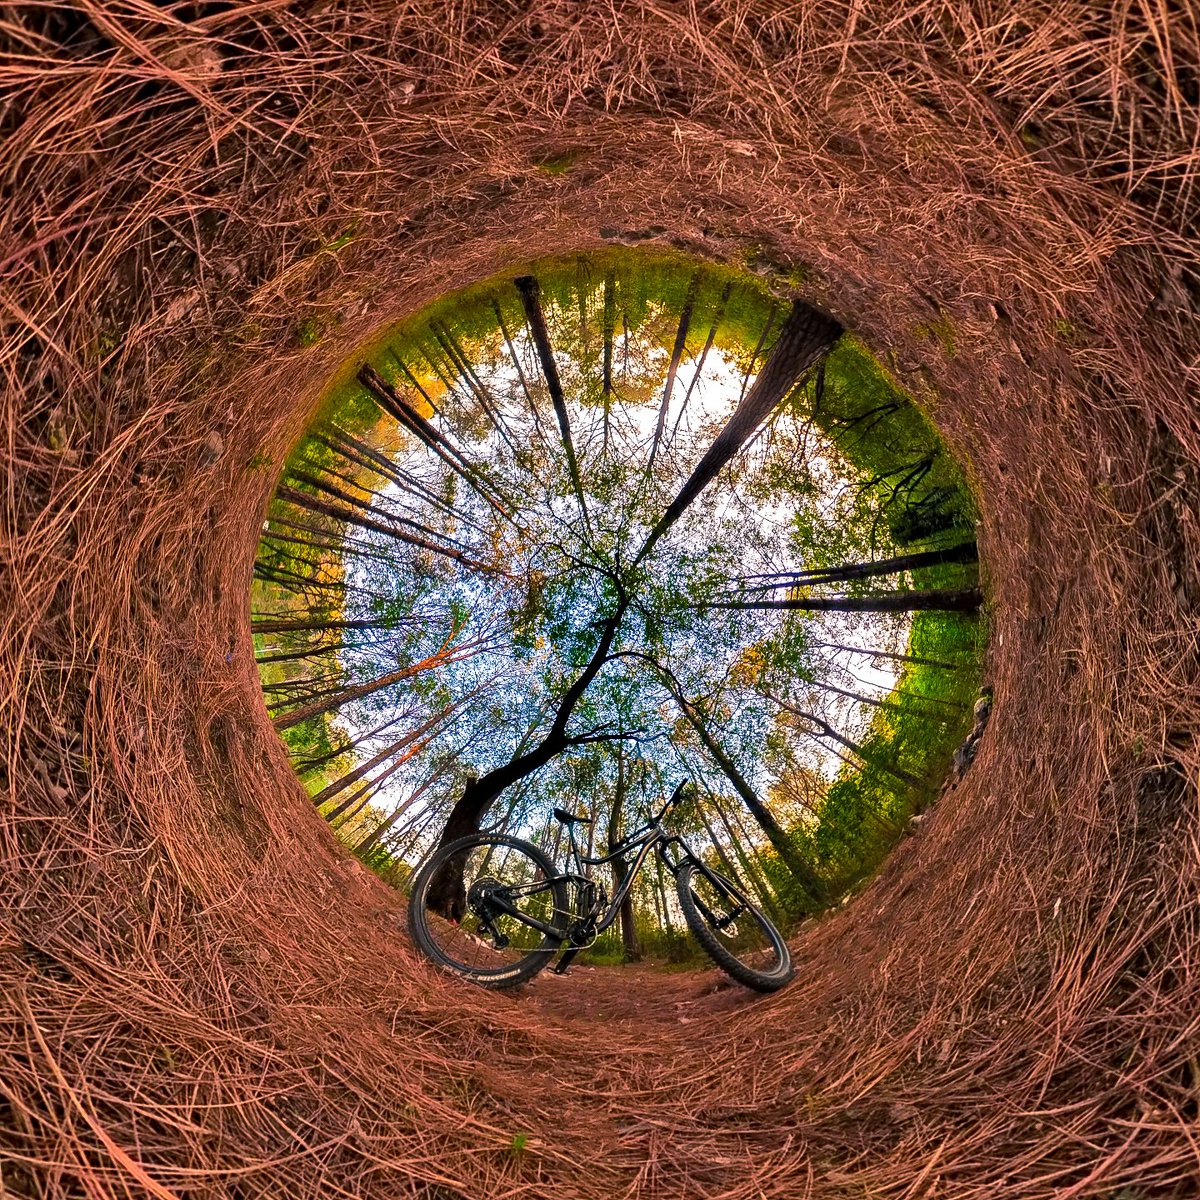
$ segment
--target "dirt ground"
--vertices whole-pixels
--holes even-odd
[[[643,963],[618,966],[591,966],[572,963],[564,977],[545,971],[523,988],[523,996],[543,1014],[562,1018],[578,1031],[580,1021],[619,1025],[630,1030],[663,1026],[687,1026],[718,1013],[736,1012],[768,999],[734,982],[717,969],[669,969],[662,963]]]

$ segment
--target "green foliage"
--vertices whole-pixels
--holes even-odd
[[[949,317],[944,313],[938,317],[915,327],[914,333],[920,336],[932,339],[940,342],[945,353],[948,358],[953,358],[956,353],[955,335],[953,325]]]
[[[928,801],[966,721],[979,645],[976,623],[961,617],[855,618],[712,606],[763,573],[825,566],[956,544],[970,536],[975,513],[961,474],[922,414],[860,343],[847,336],[637,568],[630,560],[770,351],[785,309],[753,277],[672,255],[612,251],[536,268],[582,473],[583,512],[512,279],[523,267],[452,296],[388,331],[338,372],[316,428],[291,455],[283,481],[294,494],[274,501],[260,554],[255,611],[341,623],[336,634],[283,633],[259,644],[279,660],[261,666],[268,697],[325,696],[418,663],[449,646],[468,652],[284,731],[295,762],[332,757],[305,775],[314,793],[385,744],[381,737],[341,756],[334,750],[376,726],[392,738],[445,710],[453,713],[390,784],[396,795],[348,815],[338,832],[356,846],[406,794],[421,796],[413,817],[446,811],[470,771],[490,771],[544,735],[568,689],[591,660],[620,595],[634,595],[605,664],[571,715],[571,732],[590,736],[507,795],[509,827],[537,837],[552,803],[585,804],[605,822],[616,806],[660,800],[683,771],[696,775],[726,806],[742,806],[671,692],[677,687],[751,788],[770,797],[795,844],[836,889],[874,869],[909,813]],[[778,696],[813,706],[827,670],[820,643],[855,636],[963,664],[958,672],[909,665],[877,708],[846,707],[862,755],[845,768],[777,711]],[[364,358],[472,464],[474,482],[394,422],[352,375]],[[737,863],[776,914],[808,904],[774,851],[752,833]],[[662,928],[662,903],[645,887],[635,894],[647,955],[675,961],[693,952],[681,932]],[[693,311],[683,360],[652,472],[647,459],[682,308]],[[374,845],[361,856],[373,870],[402,881],[425,842]],[[974,570],[960,566],[907,572],[895,587],[965,586]],[[708,840],[717,817],[703,806],[677,815],[692,835]],[[690,394],[700,348],[710,336],[714,377]],[[425,545],[393,539],[339,512],[415,534]],[[881,585],[870,578],[838,585],[848,595],[867,595]],[[598,958],[621,952],[612,932],[589,952]],[[504,501],[504,515],[482,498],[481,485]],[[610,330],[611,388],[605,388],[606,329]],[[519,378],[508,346],[515,341],[524,365]],[[786,780],[802,781],[804,796],[787,794]],[[466,551],[473,567],[436,547]]]
[[[899,677],[890,699],[894,706],[881,710],[871,723],[863,747],[866,764],[856,771],[845,767],[827,792],[816,827],[792,830],[797,842],[809,853],[834,891],[843,891],[875,870],[911,816],[935,800],[955,749],[972,725],[972,708],[979,686],[979,655],[983,636],[977,620],[952,613],[917,613],[913,621],[908,648],[916,656],[958,663],[956,670],[911,664]],[[898,768],[917,780],[909,785],[888,770]]]
[[[301,347],[308,348],[317,344],[321,338],[321,328],[319,322],[313,317],[307,317],[302,319],[297,323],[295,332],[296,340]]]
[[[574,149],[550,154],[536,162],[537,169],[548,176],[559,176],[567,174],[579,160],[581,156],[581,151]]]

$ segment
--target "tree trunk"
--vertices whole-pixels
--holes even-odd
[[[664,430],[669,406],[679,367],[686,346],[686,342],[702,272],[696,272],[689,284],[681,312],[675,340],[665,382],[664,390],[647,466],[648,471],[652,469]]]
[[[732,459],[774,409],[786,398],[799,376],[830,349],[841,333],[841,327],[835,321],[796,300],[764,368],[675,498],[651,530],[633,565],[640,563],[692,502]]]
[[[711,735],[690,704],[677,693],[675,697],[682,713],[695,731],[711,756],[743,801],[783,862],[817,908],[828,902],[829,896],[824,884],[791,843],[786,833],[720,745]]]
[[[675,937],[675,929],[670,917],[668,895],[665,883],[664,870],[661,857],[656,857],[656,876],[658,889],[661,897],[663,927],[668,937],[668,944],[673,944]]]
[[[452,539],[446,535],[412,519],[396,515],[331,484],[327,479],[299,470],[292,470],[289,474],[290,479],[307,485],[356,509],[360,508],[388,523],[410,529],[417,535],[424,538],[443,538],[453,546]],[[352,485],[374,498],[378,494],[356,484]],[[457,551],[462,549],[454,546]]]
[[[979,561],[976,542],[972,540],[949,548],[915,553],[872,562],[843,564],[838,566],[777,575],[769,582],[755,583],[743,589],[748,592],[855,580],[946,564],[969,564]]]
[[[448,705],[417,728],[379,752],[367,761],[332,783],[311,798],[314,805],[319,806],[366,775],[378,765],[406,750],[447,717],[455,706]],[[406,761],[429,745],[425,740],[403,757],[400,761]]]
[[[321,715],[352,701],[366,697],[394,684],[452,661],[460,661],[467,646],[455,651],[445,648],[413,665],[393,671],[368,682],[339,690],[330,696],[303,706],[273,720],[276,730],[282,731],[314,716]]]
[[[871,648],[853,646],[844,644],[823,642],[810,642],[813,647],[847,652],[871,658],[879,658],[949,670],[961,670],[964,664],[895,652],[888,652]]]
[[[531,412],[535,430],[538,436],[542,437],[539,415],[522,366],[508,330],[498,301],[493,298],[493,309],[506,346]]]
[[[353,464],[373,472],[423,504],[432,506],[457,521],[469,524],[482,531],[482,527],[444,501],[436,492],[412,478],[383,455],[339,429],[331,427],[332,437],[319,433],[310,435],[317,441]]]
[[[897,688],[892,689],[885,698],[869,697],[819,679],[814,679],[809,686],[883,710],[898,711],[906,707],[903,703],[892,700],[891,696],[907,696],[913,700],[962,711],[967,707],[960,702],[925,696]],[[922,719],[946,723],[949,718],[945,713],[935,713],[927,711],[922,714]]]
[[[788,712],[810,722],[820,730],[820,736],[829,737],[857,756],[861,761],[883,771],[904,783],[915,786],[921,783],[918,778],[899,768],[876,758],[866,752],[862,746],[838,732],[823,718],[795,707],[771,695],[771,699]]]
[[[443,325],[433,331],[443,349],[454,365],[461,378],[465,379],[478,400],[483,410],[497,431],[511,450],[515,453],[516,447],[511,434],[498,407],[494,405],[486,387],[475,371],[457,339],[449,328]]]
[[[721,822],[730,838],[731,844],[745,874],[752,882],[755,889],[762,898],[769,914],[776,918],[781,918],[783,914],[780,900],[767,877],[760,869],[761,864],[754,861],[757,857],[757,853],[745,832],[737,812],[733,813],[738,825],[738,833],[734,830],[717,797],[713,796],[713,803]]]
[[[321,645],[298,651],[256,657],[256,663],[260,665],[285,661],[294,661],[307,659],[352,648],[350,643],[334,643],[327,645]]]
[[[308,510],[363,529],[380,533],[396,541],[411,545],[453,560],[466,567],[482,573],[492,573],[494,568],[471,558],[459,550],[439,544],[391,525],[361,515],[353,510],[324,502],[300,490],[282,485],[276,492],[276,497]]]
[[[588,513],[578,464],[573,443],[565,400],[540,299],[540,290],[537,279],[529,275],[513,280],[521,298],[557,419],[568,465],[568,469],[584,523],[588,526]]]
[[[745,398],[749,379],[754,370],[755,365],[772,328],[778,311],[777,303],[773,302],[759,339],[755,346],[744,375],[739,396],[739,401]]]
[[[624,753],[621,747],[618,756],[617,784],[610,812],[607,830],[608,853],[612,853],[621,839],[626,786]],[[620,907],[620,925],[625,962],[641,961],[642,952],[636,926],[632,895],[630,891],[622,900]],[[621,858],[613,860],[611,864],[614,880],[614,894],[620,891],[629,873],[629,865]]]
[[[615,272],[609,271],[605,277],[603,291],[603,331],[602,386],[603,410],[603,432],[602,453],[607,454],[610,434],[610,415],[613,386],[612,376],[613,358],[613,345],[615,333]]]
[[[405,377],[413,388],[421,397],[435,415],[439,411],[431,396],[405,362],[389,347],[389,353]]]
[[[549,731],[538,745],[507,763],[467,783],[461,796],[452,809],[439,842],[439,848],[479,830],[481,821],[495,799],[503,790],[551,761],[576,741],[567,735],[567,726],[584,692],[607,661],[615,635],[629,603],[629,597],[622,593],[614,614],[604,622],[599,641],[590,661],[564,695]],[[466,857],[459,855],[448,860],[432,879],[427,896],[427,907],[451,919],[460,919],[464,911],[465,891],[461,876]]]
[[[413,833],[404,846],[396,851],[395,857],[404,860],[413,849],[421,837],[437,817],[436,811],[430,810],[423,817],[418,817],[412,824]],[[399,831],[391,836],[398,841],[404,831]]]
[[[673,439],[681,422],[692,393],[700,378],[708,355],[714,343],[720,322],[723,318],[732,290],[732,281],[726,283],[713,316],[708,335],[697,362],[696,368],[686,391],[672,431]]]
[[[352,739],[348,739],[325,753],[316,757],[295,761],[294,766],[298,773],[307,773],[337,758],[364,743],[373,739],[413,715],[415,709],[409,708],[402,712],[393,716],[380,725],[373,728]]]
[[[358,381],[373,395],[380,407],[416,436],[452,470],[469,484],[494,509],[507,519],[510,515],[507,508],[493,492],[477,471],[449,441],[421,414],[414,409],[370,365],[364,365],[357,374]]]
[[[321,618],[268,618],[252,622],[251,629],[253,634],[265,634],[307,631],[316,632],[325,632],[343,630],[360,630],[390,628],[392,624],[387,621],[378,619],[364,620],[328,620]]]
[[[777,600],[739,601],[717,601],[698,606],[707,609],[742,610],[789,610],[812,611],[869,612],[947,611],[968,613],[976,612],[982,603],[983,595],[979,588],[959,590],[942,590],[887,592],[865,597],[791,598]]]
[[[360,855],[370,848],[395,825],[402,815],[410,809],[440,777],[440,772],[434,771],[427,777],[425,781],[384,820],[368,833],[354,848],[354,854]]]
[[[742,858],[743,872],[747,878],[743,879],[721,844],[708,816],[700,805],[701,819],[723,868],[731,880],[742,889],[757,896],[761,907],[777,921],[781,915],[765,882],[746,868],[748,864],[743,854]],[[745,881],[749,879],[749,888]]]
[[[325,820],[331,824],[344,814],[349,818],[363,808],[373,795],[378,792],[380,786],[393,776],[413,755],[403,755],[379,774],[376,778],[368,780],[348,797],[325,815]]]
[[[612,395],[612,384],[613,346],[615,332],[615,273],[610,271],[606,275],[604,282],[603,301],[603,349],[602,392],[606,399]]]
[[[704,346],[696,363],[696,370],[692,372],[691,381],[683,395],[683,405],[679,410],[679,418],[676,418],[676,428],[679,428],[679,420],[683,415],[683,409],[687,407],[692,393],[704,369],[704,364],[708,359],[708,353],[716,339],[716,334],[733,291],[732,281],[722,288],[720,300],[716,301],[716,310],[713,314],[713,323],[708,326],[708,337],[704,339]]]

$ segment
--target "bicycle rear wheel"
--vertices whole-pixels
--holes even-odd
[[[530,843],[505,835],[484,833],[463,838],[440,849],[423,865],[414,882],[408,908],[409,930],[418,947],[433,961],[487,988],[509,988],[524,982],[545,967],[565,939],[569,915],[567,887],[547,857]],[[461,861],[466,910],[459,921],[451,920],[425,907],[433,878],[444,865]]]
[[[778,990],[792,979],[794,972],[788,948],[781,934],[760,909],[730,880],[705,866],[689,862],[680,869],[677,878],[678,895],[685,920],[705,951],[730,976],[751,989],[766,992]]]

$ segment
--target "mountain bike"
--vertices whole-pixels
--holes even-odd
[[[510,988],[526,982],[549,965],[551,959],[562,950],[553,972],[563,974],[576,955],[617,920],[622,902],[652,851],[674,878],[682,916],[705,952],[730,976],[751,989],[769,993],[783,987],[794,975],[788,947],[778,930],[739,886],[706,864],[677,836],[662,829],[663,818],[684,798],[688,784],[683,781],[660,810],[601,857],[586,857],[579,848],[575,830],[593,819],[555,807],[553,816],[567,828],[569,868],[560,872],[542,850],[527,841],[499,832],[480,832],[437,849],[416,874],[409,902],[409,930],[420,950],[435,963],[488,988]],[[427,908],[426,901],[433,879],[445,864],[462,865],[461,917],[454,921]],[[632,859],[612,899],[587,870],[619,860]]]

